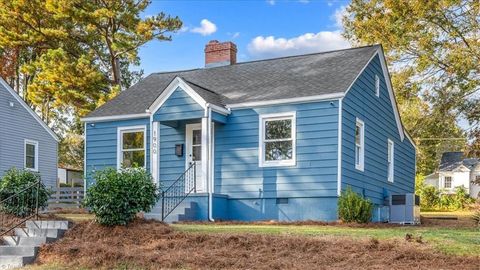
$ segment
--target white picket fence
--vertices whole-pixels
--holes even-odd
[[[83,202],[84,196],[84,187],[60,187],[54,189],[48,202],[48,206],[50,209],[57,208],[77,208],[81,207],[81,203]]]

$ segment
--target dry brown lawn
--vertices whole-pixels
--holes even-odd
[[[56,265],[70,269],[74,268],[105,269],[119,268],[126,269],[291,269],[476,269],[480,269],[480,257],[447,255],[435,250],[428,244],[410,239],[396,239],[356,238],[337,236],[313,236],[282,234],[240,233],[236,232],[206,233],[183,232],[160,222],[137,220],[128,227],[121,226],[110,228],[101,226],[91,221],[79,222],[58,242],[42,247],[37,263],[38,267]]]

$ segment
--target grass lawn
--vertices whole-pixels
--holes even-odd
[[[404,239],[407,233],[417,236],[421,236],[423,240],[433,245],[434,248],[447,254],[464,255],[474,255],[478,256],[480,252],[480,230],[473,228],[454,228],[422,227],[406,226],[400,227],[378,228],[362,228],[339,226],[327,226],[305,225],[300,226],[286,225],[227,225],[205,224],[177,224],[173,227],[179,230],[188,232],[211,233],[254,233],[277,234],[307,235],[324,236],[330,235],[337,236],[343,236],[359,238],[365,237],[369,238],[386,239]]]

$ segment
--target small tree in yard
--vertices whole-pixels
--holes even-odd
[[[43,208],[47,206],[48,200],[50,193],[41,181],[40,175],[31,171],[12,168],[6,172],[0,181],[0,201],[3,201],[1,211],[20,217],[26,217],[33,214],[37,206],[37,188],[38,190],[38,207]],[[16,194],[17,196],[11,197]]]
[[[372,217],[373,205],[368,199],[365,199],[356,193],[349,187],[341,194],[338,200],[338,210],[340,219],[345,222],[349,222],[366,223],[370,221]]]
[[[141,211],[148,212],[155,204],[159,198],[156,185],[153,183],[151,175],[147,173],[144,169],[134,168],[136,169],[125,169],[118,171],[112,168],[109,168],[98,172],[94,175],[95,184],[88,189],[85,204],[95,214],[97,222],[103,225],[111,226],[118,225],[126,225],[135,218],[135,215]]]

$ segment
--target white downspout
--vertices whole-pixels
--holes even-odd
[[[207,119],[207,123],[208,151],[208,160],[207,179],[208,201],[208,220],[212,222],[214,222],[215,221],[213,217],[213,185],[212,170],[212,148],[213,150],[212,143],[212,114],[210,104],[207,104],[207,111],[208,115]]]

